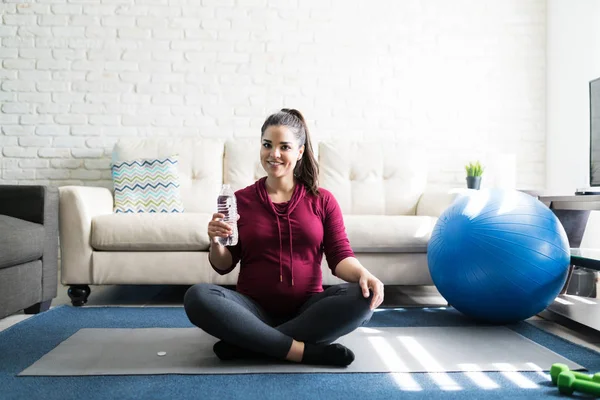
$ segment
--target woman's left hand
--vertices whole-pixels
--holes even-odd
[[[365,298],[369,297],[369,289],[373,290],[373,296],[371,301],[370,308],[372,310],[376,308],[383,302],[384,298],[384,286],[382,282],[370,273],[364,273],[359,279],[359,284]]]

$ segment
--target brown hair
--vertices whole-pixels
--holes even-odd
[[[300,148],[303,144],[305,147],[303,155],[298,161],[294,170],[294,174],[298,180],[304,185],[309,192],[315,195],[319,195],[318,184],[318,178],[319,172],[317,162],[315,158],[306,122],[303,116],[298,110],[283,108],[278,112],[271,115],[266,119],[261,129],[261,138],[268,126],[286,126],[291,130],[298,141]]]

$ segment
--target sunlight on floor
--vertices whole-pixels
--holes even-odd
[[[470,380],[481,388],[485,390],[499,389],[500,386],[484,373],[478,365],[474,364],[458,364],[458,367],[465,371],[464,373]]]
[[[423,391],[423,389],[414,379],[411,373],[391,373],[392,378],[400,388],[404,391],[410,391],[414,392]]]
[[[540,387],[537,384],[526,377],[521,373],[515,370],[515,369],[512,365],[504,363],[494,363],[493,365],[500,370],[500,373],[519,387],[525,389],[536,389]]]
[[[365,333],[374,334],[378,334],[382,333],[382,331],[378,329],[374,328],[365,327],[361,327],[360,330],[361,331]]]
[[[562,304],[567,305],[574,305],[574,303],[563,299],[559,297],[556,297],[554,301],[555,301]]]
[[[390,344],[382,337],[369,337],[368,339],[375,351],[390,370],[397,370],[406,371],[409,369],[398,356]],[[393,373],[392,376],[400,388],[407,391],[420,391],[424,389],[418,384],[410,373],[402,372],[404,373]]]
[[[423,391],[423,387],[418,383],[405,362],[407,353],[423,367],[416,370],[424,372],[436,385],[440,389],[444,391],[457,391],[466,390],[453,377],[452,373],[447,372],[441,363],[413,336],[397,336],[396,338],[402,347],[397,347],[387,339],[381,336],[381,330],[376,328],[360,328],[363,332],[372,335],[366,338],[379,357],[391,371],[401,371],[391,373],[392,377],[402,391]],[[537,389],[541,387],[529,378],[514,365],[509,363],[492,363],[493,371],[474,363],[457,363],[456,366],[461,373],[480,388],[486,390],[495,390],[502,389],[501,385],[487,374],[494,373],[499,373],[520,388],[525,389]],[[525,371],[535,373],[545,381],[551,381],[550,375],[540,366],[534,363],[529,362],[524,364],[531,370]],[[456,378],[457,373],[453,372]]]
[[[430,376],[438,385],[443,390],[453,391],[456,390],[462,390],[463,388],[451,378],[448,374],[444,372],[444,369],[426,349],[415,339],[411,337],[396,337],[411,355],[428,371],[430,371]]]
[[[544,370],[539,366],[533,363],[527,363],[528,366],[535,370],[538,375],[542,377],[546,380],[549,381],[551,381],[551,377],[549,373],[544,372]]]
[[[597,304],[595,301],[589,300],[589,299],[574,295],[565,294],[564,296],[569,298],[570,299],[586,304],[594,305]]]

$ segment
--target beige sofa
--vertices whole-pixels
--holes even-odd
[[[113,195],[110,189],[98,187],[68,186],[60,187],[60,220],[61,282],[71,286],[69,293],[74,305],[83,305],[87,300],[90,285],[137,284],[178,284],[187,285],[203,282],[230,285],[236,284],[239,267],[224,277],[213,271],[208,261],[208,247],[207,224],[216,207],[216,199],[222,183],[230,183],[235,190],[248,186],[265,174],[258,159],[260,140],[254,139],[221,140],[210,138],[123,139],[115,145],[112,159],[122,161],[137,158],[167,157],[178,153],[181,190],[185,213],[141,214],[113,214]],[[337,141],[315,143],[315,151],[320,167],[320,185],[333,193],[341,206],[349,239],[358,259],[385,284],[402,285],[432,285],[427,265],[426,246],[438,216],[458,195],[459,191],[428,191],[425,153],[414,146],[388,142],[366,143]],[[323,257],[323,283],[327,285],[342,282],[331,274]]]

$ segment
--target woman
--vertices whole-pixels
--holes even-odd
[[[214,345],[215,354],[223,360],[269,356],[279,359],[318,365],[347,366],[354,360],[353,352],[340,344],[331,343],[369,321],[373,310],[383,302],[383,284],[363,267],[354,256],[346,234],[341,211],[335,197],[328,191],[317,187],[318,170],[305,120],[298,110],[283,109],[267,118],[262,127],[260,161],[268,175],[249,186],[236,192],[239,240],[237,245],[226,247],[218,244],[218,238],[230,236],[232,227],[220,220],[225,216],[216,213],[208,225],[210,241],[209,262],[220,275],[230,273],[241,258],[240,273],[235,291],[211,284],[197,284],[187,291],[184,300],[185,310],[192,323],[221,340]],[[334,275],[349,283],[333,286],[323,291],[321,264],[323,252]]]

